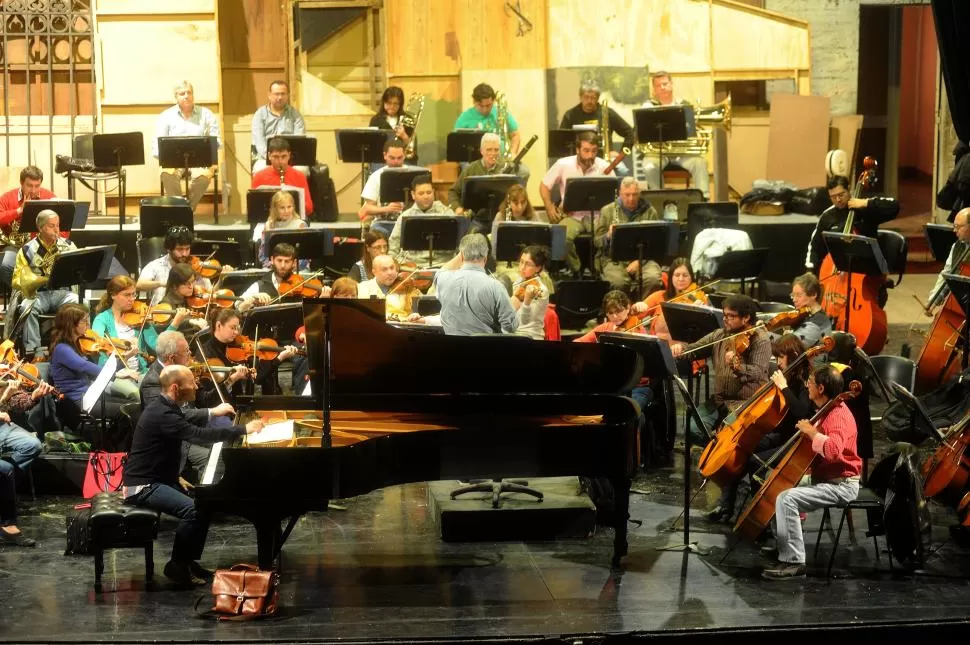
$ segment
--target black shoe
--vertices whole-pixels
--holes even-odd
[[[760,554],[772,560],[777,561],[778,559],[778,549],[773,546],[764,546],[760,548]]]
[[[779,562],[774,567],[766,568],[762,571],[762,578],[769,580],[784,580],[789,579],[804,578],[806,574],[806,569],[804,564]]]
[[[710,522],[715,523],[721,523],[729,519],[732,512],[723,506],[719,505],[703,516]]]
[[[36,541],[25,536],[22,532],[14,533],[9,533],[3,530],[0,530],[0,543],[20,547],[36,547]]]
[[[188,564],[189,569],[192,575],[207,582],[208,583],[212,581],[214,577],[214,572],[210,570],[206,569],[196,562],[193,561]]]
[[[205,580],[194,575],[189,564],[182,563],[172,560],[165,564],[163,571],[165,576],[175,582],[178,587],[187,588],[208,584]]]

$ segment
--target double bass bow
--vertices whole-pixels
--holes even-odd
[[[802,478],[809,470],[817,455],[812,448],[812,443],[799,431],[775,453],[766,466],[778,463],[765,479],[760,489],[753,496],[740,515],[734,527],[734,531],[744,538],[754,541],[759,537],[775,515],[775,504],[779,494],[798,485]],[[856,397],[862,390],[862,384],[856,380],[852,380],[847,390],[831,398],[809,421],[817,426],[838,404]]]

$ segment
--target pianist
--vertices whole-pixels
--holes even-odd
[[[517,330],[518,322],[507,291],[500,282],[487,274],[484,267],[488,256],[488,242],[483,234],[473,233],[462,238],[457,255],[442,267],[435,277],[437,295],[441,305],[441,323],[446,334],[467,336],[482,333],[513,333]]]
[[[160,396],[145,409],[135,430],[125,469],[123,491],[125,503],[150,508],[179,518],[171,559],[164,567],[164,574],[182,587],[188,587],[205,584],[213,575],[198,564],[205,544],[210,518],[197,511],[192,499],[185,494],[178,482],[183,441],[208,442],[231,440],[262,429],[263,421],[254,419],[245,426],[201,427],[189,422],[181,406],[195,400],[197,386],[191,371],[184,365],[168,365],[159,376]],[[235,413],[231,405],[223,403],[209,410],[210,417],[230,416]]]

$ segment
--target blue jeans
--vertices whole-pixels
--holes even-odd
[[[142,490],[137,494],[126,499],[126,503],[155,510],[181,519],[176,529],[171,561],[186,564],[200,559],[205,545],[209,524],[209,516],[198,512],[192,499],[176,488],[160,483],[155,483]]]
[[[826,482],[805,486],[799,486],[781,492],[776,499],[774,530],[778,551],[778,559],[782,562],[789,563],[804,564],[806,560],[801,520],[799,514],[805,512],[839,504],[845,504],[857,498],[859,489],[859,480],[855,479],[835,484]]]
[[[718,425],[723,418],[720,408],[713,400],[708,400],[697,407],[698,413],[712,438]],[[690,415],[688,430],[692,445],[700,445],[702,447],[708,443],[709,438],[702,430],[697,427],[694,417]]]
[[[16,505],[16,471],[29,465],[41,452],[41,443],[36,437],[17,425],[10,423],[3,423],[0,427],[0,453],[5,453],[10,461],[0,458],[0,525],[5,526],[15,525],[17,520]]]

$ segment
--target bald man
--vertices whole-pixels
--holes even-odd
[[[970,206],[957,212],[953,222],[953,230],[956,237],[944,266],[928,296],[927,305],[932,311],[927,312],[930,316],[934,315],[944,303],[950,291],[943,278],[943,274],[960,272],[960,260],[970,247]]]
[[[258,432],[264,425],[261,420],[252,421],[244,427],[235,425],[226,427],[198,426],[186,419],[183,406],[196,398],[197,384],[190,370],[183,365],[167,365],[159,375],[160,395],[144,409],[135,430],[124,474],[124,494],[126,503],[153,509],[179,518],[171,559],[164,567],[164,574],[183,588],[201,585],[212,579],[212,574],[198,564],[205,544],[210,518],[196,510],[193,500],[185,494],[178,481],[181,464],[181,449],[183,440],[195,443],[230,441],[249,433]],[[208,411],[210,418],[236,414],[231,404],[223,403]]]

